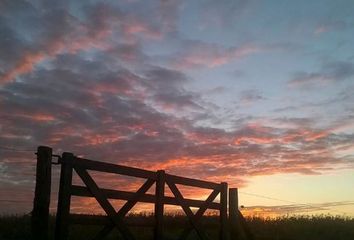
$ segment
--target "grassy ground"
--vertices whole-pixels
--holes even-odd
[[[250,228],[255,236],[256,240],[348,240],[354,240],[354,219],[347,219],[336,217],[320,216],[322,217],[292,217],[273,219],[261,219],[257,218],[247,219]],[[24,240],[31,239],[30,230],[30,216],[2,216],[0,219],[0,240]],[[182,226],[186,223],[186,218],[179,216],[165,216],[166,239],[175,239],[182,230]],[[101,228],[97,226],[73,226],[70,230],[70,239],[89,239]],[[216,216],[203,217],[203,227],[205,228],[210,239],[217,239],[218,233],[218,220]],[[131,229],[137,239],[152,239],[152,228],[135,227]],[[135,222],[148,222],[153,223],[153,216],[130,216],[128,221]],[[122,239],[115,230],[107,239]],[[51,224],[50,228],[52,236],[54,219],[55,218],[51,218]],[[188,239],[198,239],[194,232]]]

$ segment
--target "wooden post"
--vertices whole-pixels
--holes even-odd
[[[51,170],[52,148],[44,146],[38,146],[37,151],[36,178],[35,193],[33,207],[31,222],[32,234],[33,239],[37,239],[41,240],[48,239],[49,207],[50,203],[51,183]]]
[[[155,218],[154,239],[156,240],[162,240],[163,238],[163,222],[164,208],[164,204],[163,200],[164,200],[165,179],[165,173],[163,170],[159,170],[158,172],[157,170],[157,175],[155,191],[155,195],[156,199],[155,204]]]
[[[61,164],[60,183],[59,188],[59,192],[57,210],[56,220],[55,233],[55,240],[68,240],[68,234],[70,207],[71,195],[70,191],[72,183],[72,175],[73,169],[72,164],[75,158],[72,153],[64,152],[62,155]]]
[[[238,189],[236,188],[230,188],[229,191],[229,215],[230,239],[233,240],[239,240],[240,238],[238,218]]]
[[[222,240],[226,240],[227,238],[227,226],[228,222],[227,209],[227,192],[228,186],[226,182],[222,182],[221,184],[220,197],[220,234],[219,239]]]

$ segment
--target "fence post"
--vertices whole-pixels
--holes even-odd
[[[230,239],[233,240],[239,240],[240,238],[238,218],[238,204],[239,206],[238,199],[238,189],[236,188],[230,188],[229,191],[229,209],[230,235]]]
[[[33,239],[38,239],[43,240],[48,239],[49,211],[50,200],[51,186],[51,170],[52,148],[45,146],[39,146],[37,149],[36,179],[35,192],[33,207],[31,222],[32,234]]]
[[[75,158],[73,154],[65,151],[62,155],[61,164],[60,180],[59,191],[56,220],[55,233],[55,240],[64,240],[68,239],[68,234],[70,207],[71,195],[70,191],[72,183],[72,177],[73,167],[72,165]]]
[[[164,205],[164,199],[165,179],[165,171],[161,170],[160,170],[158,171],[157,172],[157,176],[155,190],[155,195],[156,199],[155,204],[155,219],[154,234],[154,238],[155,240],[159,240],[163,239],[163,225]]]
[[[219,235],[220,240],[226,240],[227,238],[227,226],[228,222],[227,211],[227,196],[228,186],[226,182],[222,182],[221,184],[220,199],[220,237]]]

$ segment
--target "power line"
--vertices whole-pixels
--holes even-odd
[[[295,204],[299,204],[299,203],[291,201],[280,199],[266,196],[257,194],[251,193],[240,191],[238,192],[246,195],[248,195],[258,197],[266,199],[279,201],[282,202]]]
[[[330,208],[334,206],[328,207],[329,206],[323,207],[322,207],[305,203],[301,203],[287,200],[275,198],[263,195],[252,193],[247,192],[239,191],[239,193],[243,194],[257,197],[266,199],[279,201],[287,203],[289,203],[293,204],[306,206],[319,209],[322,210],[326,210],[326,211],[330,210],[330,211],[339,213],[347,215],[346,214],[345,212],[333,209]],[[354,202],[354,201],[346,201],[349,202]],[[285,206],[284,204],[283,206]]]
[[[35,152],[35,150],[33,149],[21,149],[9,147],[0,146],[0,149],[6,151],[22,152]]]
[[[33,201],[29,200],[18,200],[4,199],[0,199],[0,202],[4,202],[17,203],[29,203]]]

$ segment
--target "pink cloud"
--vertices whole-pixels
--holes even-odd
[[[133,18],[122,25],[122,30],[125,36],[128,40],[133,38],[132,37],[136,34],[143,34],[144,36],[145,37],[157,40],[162,38],[162,33],[156,29],[153,28],[148,22],[140,20],[140,19]]]
[[[28,53],[23,56],[21,60],[19,60],[15,66],[10,70],[3,75],[0,79],[0,83],[4,84],[5,83],[10,81],[14,79],[16,76],[31,72],[36,64],[44,60],[46,56],[44,53],[40,52],[35,52],[37,53]]]
[[[112,42],[109,42],[109,37],[116,33],[122,34],[122,40],[130,43],[135,43],[140,35],[144,37],[157,40],[162,38],[161,32],[149,22],[142,19],[138,16],[128,14],[124,14],[119,11],[113,12],[108,5],[103,4],[95,6],[89,16],[91,22],[83,23],[75,21],[70,22],[72,28],[58,36],[51,38],[44,38],[40,48],[36,50],[29,50],[23,54],[23,56],[14,63],[12,68],[6,71],[0,79],[0,84],[5,84],[14,80],[17,77],[32,72],[37,65],[46,60],[53,58],[62,53],[69,53],[74,54],[80,51],[96,48],[97,49],[107,49],[112,48]],[[133,51],[126,51],[122,59],[130,60],[137,57]],[[67,14],[67,19],[73,19],[71,15]],[[47,29],[47,31],[52,31],[52,29]]]
[[[106,46],[102,40],[110,33],[106,31],[98,32],[98,35],[91,37],[79,37],[72,39],[57,39],[47,42],[44,48],[41,50],[25,53],[17,62],[13,68],[4,74],[0,79],[0,83],[3,84],[10,82],[16,78],[16,77],[33,71],[34,68],[40,63],[49,58],[55,57],[55,56],[64,52],[69,52],[73,54],[79,51],[94,47],[97,48],[102,48]]]
[[[202,67],[213,68],[226,64],[230,63],[232,61],[240,59],[259,52],[265,50],[257,46],[251,45],[244,45],[240,47],[233,47],[227,48],[213,44],[204,44],[192,44],[189,49],[183,52],[173,60],[173,65],[178,68],[187,69],[198,67]]]

